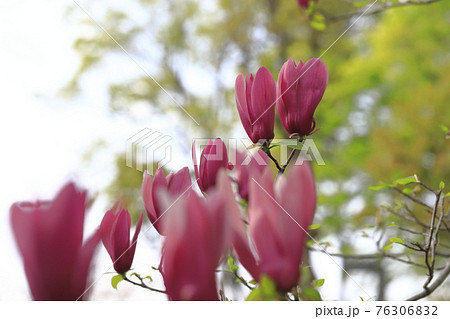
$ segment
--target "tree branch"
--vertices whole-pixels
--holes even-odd
[[[167,294],[167,292],[165,291],[150,287],[151,286],[146,285],[142,277],[141,278],[138,274],[134,274],[140,281],[140,283],[133,281],[124,275],[122,275],[123,280],[128,282],[134,285],[147,289],[151,291],[156,292]]]
[[[426,0],[414,1],[410,0],[408,1],[401,2],[395,3],[388,3],[380,6],[365,13],[365,17],[366,16],[374,15],[380,13],[389,9],[413,5],[425,5],[440,1],[441,0]],[[354,12],[347,14],[343,14],[345,15],[327,17],[326,19],[329,21],[336,21],[349,19],[355,16],[360,16],[365,11],[356,11],[358,12]]]
[[[450,274],[450,259],[448,259],[446,266],[440,274],[431,285],[424,287],[423,291],[417,294],[410,297],[410,298],[406,299],[406,301],[415,301],[423,298],[429,295],[435,291],[445,280]]]

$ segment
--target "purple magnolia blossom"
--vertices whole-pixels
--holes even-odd
[[[241,74],[237,76],[235,83],[235,95],[238,112],[245,131],[254,144],[261,140],[269,140],[274,138],[274,121],[275,111],[276,89],[275,82],[269,70],[260,66],[255,76],[246,74],[245,77]]]
[[[277,108],[279,116],[284,127],[290,134],[309,135],[315,128],[314,112],[322,98],[326,88],[328,80],[328,73],[325,64],[319,59],[314,58],[303,64],[300,60],[297,66],[294,60],[290,59],[283,65],[280,71],[277,86]]]
[[[234,233],[233,240],[233,245],[241,263],[258,282],[264,274],[273,280],[280,291],[288,291],[297,285],[300,279],[300,267],[308,228],[312,222],[316,205],[316,192],[313,174],[309,163],[305,162],[302,166],[293,166],[287,177],[281,175],[275,184],[270,169],[266,169],[262,174],[256,172],[251,178],[249,196],[248,235],[238,211],[229,210],[233,220]]]
[[[269,161],[267,156],[262,150],[258,149],[255,153],[251,154],[247,151],[239,152],[238,150],[236,153],[236,179],[238,186],[238,193],[242,199],[248,200],[249,195],[249,191],[250,179],[254,170],[255,170],[261,174],[265,170],[269,164]]]
[[[191,189],[189,196],[182,196],[176,202],[164,189],[160,193],[161,198],[166,198],[165,203],[168,210],[168,217],[165,221],[166,238],[164,243],[160,268],[163,276],[167,294],[171,300],[218,300],[218,294],[216,284],[216,269],[231,240],[230,217],[227,210],[228,205],[236,205],[230,182],[223,169],[218,174],[217,186],[211,189],[207,199],[199,196]]]
[[[95,232],[83,245],[83,232],[86,203],[86,192],[77,188],[73,183],[68,183],[60,191],[53,201],[21,202],[14,203],[10,209],[12,226],[16,242],[23,259],[25,271],[32,296],[34,300],[78,300],[85,299],[85,295],[91,260],[95,250],[100,240],[100,232]]]
[[[114,268],[117,273],[123,274],[130,270],[134,257],[137,240],[141,227],[143,218],[143,214],[140,215],[131,243],[130,240],[130,234],[131,220],[129,212],[126,210],[122,209],[117,212],[110,210],[106,212],[101,223],[100,228],[103,243],[111,258],[114,264]]]
[[[187,191],[191,186],[191,179],[188,167],[185,167],[175,173],[171,172],[166,176],[162,168],[158,168],[153,178],[147,171],[144,174],[142,189],[142,195],[147,215],[150,221],[156,229],[161,235],[164,235],[163,224],[164,224],[163,219],[166,217],[163,215],[164,211],[161,211],[160,206],[159,199],[157,195],[158,190],[162,188],[168,191],[173,196],[177,197]]]
[[[192,154],[195,174],[200,190],[205,193],[212,187],[215,186],[218,172],[222,168],[233,169],[232,164],[228,162],[228,158],[226,146],[220,138],[216,138],[213,142],[211,139],[201,153],[199,166],[197,160],[194,142],[192,146]]]

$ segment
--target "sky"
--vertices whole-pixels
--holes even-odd
[[[82,94],[73,99],[65,99],[57,96],[58,91],[67,83],[75,72],[80,59],[72,47],[73,40],[88,32],[74,20],[68,19],[64,12],[74,1],[34,0],[18,0],[13,2],[0,1],[0,85],[1,89],[0,138],[2,153],[0,161],[0,249],[6,262],[0,262],[0,300],[26,300],[30,298],[20,256],[16,249],[9,223],[9,208],[13,202],[25,200],[51,199],[65,182],[73,180],[93,193],[106,187],[114,176],[115,153],[124,152],[127,139],[147,126],[170,136],[179,136],[177,128],[168,124],[167,120],[149,113],[148,109],[134,109],[132,114],[111,114],[108,108],[107,86],[110,81],[129,77],[142,72],[133,61],[123,56],[118,60],[113,72],[102,66],[81,82]],[[118,292],[110,287],[111,274],[101,275],[111,270],[110,260],[104,249],[100,249],[96,258],[93,278],[95,282],[91,297],[95,300],[165,300],[164,296],[120,283]],[[347,280],[346,296],[341,296],[339,288],[343,281],[338,259],[335,263],[322,253],[313,253],[313,263],[317,265],[318,278],[326,278],[326,289],[322,290],[325,299],[333,300],[350,297],[355,300],[362,294],[359,285]],[[138,242],[134,267],[138,273],[149,274],[156,279],[155,286],[161,285],[156,273],[148,273],[148,265],[159,266],[159,247],[155,240],[157,235],[153,229],[144,230],[142,239]],[[107,204],[105,196],[100,195],[87,216],[86,225],[86,236],[90,235],[100,222]],[[172,166],[178,168],[191,165],[190,159],[185,156],[185,148],[175,142]],[[105,146],[95,153],[91,161],[84,161],[86,151],[101,140]],[[355,275],[355,280],[362,285],[372,279]],[[188,69],[186,76],[195,88],[196,79],[190,76],[194,71]]]
[[[9,208],[13,202],[26,200],[51,199],[65,182],[72,179],[92,193],[107,186],[114,176],[114,154],[125,150],[126,139],[145,127],[145,121],[131,117],[111,115],[108,110],[105,75],[95,75],[85,84],[82,95],[72,100],[56,97],[59,90],[68,82],[78,66],[79,59],[72,47],[73,40],[84,32],[79,25],[66,21],[65,11],[72,1],[30,0],[20,0],[13,2],[0,1],[0,85],[1,89],[0,144],[3,150],[0,160],[0,175],[2,179],[0,186],[0,250],[7,262],[0,262],[0,280],[3,284],[0,290],[0,300],[28,300],[29,296],[21,261],[12,238],[9,220]],[[106,202],[101,195],[87,216],[85,236],[90,235],[101,219]],[[138,245],[136,259],[147,265],[150,260],[154,266],[158,265],[157,249],[140,250]],[[142,294],[140,289],[128,289],[124,288],[110,298],[148,298],[148,291]],[[105,290],[113,290],[108,284],[111,276],[103,278],[95,287],[92,298],[104,298]],[[82,159],[88,148],[100,140],[104,141],[106,146],[94,155],[93,160],[87,163]],[[100,248],[95,273],[100,274],[110,266],[109,256]],[[151,237],[157,236],[150,231],[145,235]],[[153,125],[154,129],[162,130],[164,128]],[[130,291],[140,291],[136,295]],[[156,300],[161,297],[152,295]]]

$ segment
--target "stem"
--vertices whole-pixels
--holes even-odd
[[[278,171],[277,177],[285,172],[286,169],[293,157],[294,157],[296,149],[292,149],[291,153],[290,153],[286,162],[281,166],[278,161],[274,158],[270,151],[270,141],[265,143],[264,143],[261,148],[274,163],[275,164]],[[297,136],[297,142],[303,143],[304,139],[304,137]]]
[[[292,159],[294,155],[296,150],[294,149],[293,148],[286,162],[281,168],[278,173],[279,175],[283,174],[289,163]]]
[[[269,148],[265,149],[263,149],[263,150],[274,163],[276,166],[279,172],[282,172],[283,170],[281,166],[280,166],[278,162],[273,156],[271,153]]]
[[[233,273],[237,279],[239,279],[242,284],[246,286],[248,289],[253,290],[253,289],[247,282],[243,277],[239,276],[237,272],[233,271]]]
[[[151,291],[167,294],[167,292],[165,291],[150,287],[145,284],[144,281],[139,275],[135,274],[135,275],[140,281],[140,283],[135,282],[128,278],[127,278],[125,274],[122,274],[122,276],[123,280],[128,282],[134,285],[147,289]]]

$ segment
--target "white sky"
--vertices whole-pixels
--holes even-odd
[[[2,149],[0,160],[0,174],[2,181],[0,185],[0,249],[2,253],[0,265],[0,300],[27,300],[29,296],[21,261],[14,244],[9,222],[9,207],[13,202],[21,200],[50,199],[68,179],[74,179],[92,192],[104,188],[114,176],[114,158],[112,154],[124,151],[126,139],[151,123],[143,121],[134,121],[126,116],[110,115],[107,108],[106,79],[95,75],[85,93],[74,101],[55,98],[55,94],[70,78],[79,63],[78,55],[72,50],[72,41],[81,34],[79,26],[64,21],[64,11],[73,1],[31,0],[21,0],[12,2],[0,1],[0,85],[1,89],[0,142]],[[105,299],[148,298],[149,293],[124,284],[118,295],[109,285],[110,276],[104,276],[94,291],[93,298]],[[141,272],[146,273],[148,265],[158,266],[158,256],[153,256],[155,249],[145,247],[147,242],[138,243],[135,268],[139,268],[139,260],[147,266]],[[87,235],[99,224],[106,203],[100,198],[89,214],[87,222]],[[103,139],[109,144],[98,153],[90,164],[83,164],[82,157],[88,147],[98,139]],[[96,273],[101,273],[110,266],[109,256],[99,248]],[[152,128],[174,135],[157,122],[152,121]],[[152,293],[152,299],[162,298]],[[152,231],[147,236],[156,236]]]

